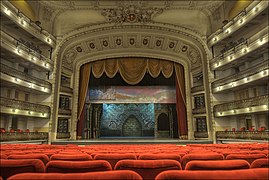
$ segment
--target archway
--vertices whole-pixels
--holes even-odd
[[[122,136],[127,137],[141,137],[142,135],[142,126],[138,119],[133,115],[130,115],[125,121],[123,124],[122,129]]]

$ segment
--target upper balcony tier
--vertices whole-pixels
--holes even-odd
[[[235,89],[240,89],[245,88],[248,86],[260,85],[264,85],[268,84],[268,79],[269,69],[268,64],[268,60],[264,61],[257,65],[233,75],[217,80],[212,83],[212,89],[213,93],[223,93],[228,90]]]
[[[25,65],[26,67],[30,64],[34,65],[36,70],[37,69],[41,71],[52,71],[53,67],[53,61],[46,57],[34,51],[22,44],[16,39],[6,33],[2,31],[1,32],[1,57],[3,57],[3,59],[13,60],[17,63],[20,59],[20,63]]]
[[[0,64],[1,66],[0,71],[1,69],[1,80],[9,82],[10,85],[14,86],[14,84],[21,88],[22,86],[28,89],[28,91],[36,90],[36,93],[45,93],[49,94],[51,93],[52,85],[48,82],[44,80],[28,75],[27,74],[10,67],[3,64]],[[5,82],[0,82],[3,83]]]
[[[233,116],[237,115],[259,113],[264,112],[264,113],[268,112],[268,95],[262,95],[264,96],[259,96],[247,99],[235,101],[234,102],[226,103],[221,104],[214,106],[214,113],[215,117]]]
[[[267,26],[257,33],[251,37],[232,48],[226,52],[217,56],[211,60],[211,61],[210,65],[212,70],[222,70],[227,69],[237,64],[243,63],[246,59],[252,59],[257,58],[262,56],[262,54],[268,52],[268,26]]]
[[[1,1],[1,20],[2,26],[16,27],[22,30],[18,30],[21,32],[25,32],[24,34],[28,36],[29,38],[30,39],[34,37],[36,38],[36,41],[40,41],[37,43],[41,45],[41,44],[54,48],[56,43],[56,38],[51,34],[37,25],[30,19],[27,17],[16,8],[8,1]]]
[[[227,41],[229,41],[228,37],[233,36],[239,36],[245,29],[241,27],[245,27],[247,26],[251,28],[256,28],[254,27],[256,23],[256,22],[267,21],[268,13],[268,1],[264,0],[260,1],[254,1],[243,11],[225,25],[221,28],[219,29],[208,37],[208,46],[211,47],[220,43],[227,43]]]
[[[15,115],[26,116],[35,117],[44,118],[48,119],[50,116],[50,107],[48,106],[38,104],[34,103],[31,103],[23,101],[0,97],[0,104],[1,110],[0,112],[4,114],[11,114]]]

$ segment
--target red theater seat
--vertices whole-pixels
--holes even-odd
[[[32,173],[28,173],[18,174],[13,176],[9,178],[9,180],[30,179],[44,179],[42,180],[50,179],[54,179],[52,180],[59,179],[67,179],[71,180],[71,179],[75,180],[79,179],[83,179],[106,180],[121,180],[119,179],[126,180],[142,180],[142,177],[138,174],[135,172],[127,170],[122,170],[120,171],[111,171],[99,172],[79,173],[70,173],[66,174],[60,173],[44,173],[40,174]]]
[[[256,168],[258,169],[253,169],[233,170],[222,170],[210,171],[212,170],[206,171],[178,171],[174,170],[170,171],[166,171],[159,174],[155,179],[156,180],[186,180],[203,179],[210,180],[221,179],[226,180],[230,179],[243,180],[267,180],[269,177],[268,168]]]
[[[116,164],[119,160],[129,159],[130,160],[135,160],[137,159],[135,154],[126,154],[122,153],[124,154],[96,154],[94,157],[95,160],[105,160],[107,161],[111,164],[112,170]]]
[[[181,170],[181,166],[179,162],[174,160],[120,160],[115,166],[114,170],[132,170],[140,174],[143,179],[143,180],[148,179],[154,179],[160,172],[168,170]]]
[[[267,158],[263,158],[261,159],[257,159],[252,162],[251,167],[252,168],[269,168],[269,159]]]
[[[175,160],[179,162],[181,162],[181,158],[180,155],[176,154],[172,154],[166,153],[168,154],[143,154],[139,155],[138,159],[143,160],[155,160],[166,159],[170,159]]]
[[[223,160],[224,158],[225,157],[221,154],[215,153],[208,153],[200,154],[196,153],[198,154],[187,154],[184,156],[183,157],[181,163],[182,161],[181,165],[182,163],[182,168],[184,169],[186,165],[189,161],[196,160]]]
[[[264,158],[266,158],[266,155],[264,154],[229,154],[229,156],[228,154],[226,158],[227,160],[236,159],[243,159],[249,162],[249,164],[252,164],[253,161],[257,159]]]
[[[185,170],[229,170],[244,169],[248,169],[250,168],[250,164],[247,161],[243,160],[222,160],[206,161],[202,161],[195,160],[188,162],[186,165]]]
[[[0,176],[4,178],[5,179],[15,174],[29,172],[41,172],[39,173],[45,172],[45,167],[42,161],[38,159],[1,159],[0,162],[0,166],[1,172]]]
[[[92,157],[90,155],[86,154],[54,154],[50,157],[50,161],[58,160],[65,161],[87,161],[92,160]]]
[[[7,159],[8,156],[4,154],[0,154],[0,159]]]
[[[51,161],[47,163],[46,168],[46,172],[51,173],[78,173],[85,172],[104,171],[108,171],[112,170],[112,168],[110,164],[106,161],[102,160],[96,160],[94,161]]]
[[[45,166],[49,161],[49,159],[47,155],[43,154],[27,154],[21,155],[21,154],[19,155],[10,155],[9,154],[8,159],[40,159],[44,164]]]

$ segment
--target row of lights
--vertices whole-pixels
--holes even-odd
[[[259,46],[263,45],[266,41],[264,37],[260,38],[255,42],[258,46]],[[237,53],[235,53],[235,54],[227,56],[227,58],[226,58],[228,62],[230,62],[236,59],[235,57]],[[250,50],[250,49],[246,47],[242,49],[241,54],[243,54],[243,55],[248,53]],[[215,63],[214,66],[216,68],[220,67],[221,65],[225,65],[220,61],[219,61]]]
[[[17,53],[17,54],[21,55],[22,52],[20,48],[18,46],[16,51]],[[46,68],[50,68],[49,67],[48,63],[45,62],[41,64]],[[30,60],[35,61],[38,59],[34,56],[33,55],[30,59]],[[39,60],[41,61],[40,58]]]
[[[254,110],[252,109],[256,107],[248,107],[243,109],[245,110],[243,111],[247,112],[251,112]],[[238,112],[239,114],[239,111],[237,110],[232,110],[228,111],[225,111],[229,113],[227,114],[236,114]],[[262,105],[262,109],[267,110],[268,109],[268,105]],[[219,117],[220,116],[224,115],[224,112],[218,112]],[[255,110],[254,111],[255,113]]]
[[[268,76],[268,74],[269,70],[267,69],[268,70],[264,70],[258,73],[262,77]],[[227,89],[232,88],[236,86],[237,86],[237,82],[241,81],[242,79],[239,80],[234,82],[229,83],[229,85],[230,87],[225,88]],[[243,78],[244,82],[246,83],[251,81],[251,77],[252,76]],[[218,91],[222,91],[220,90],[224,89],[224,87],[225,85],[221,86],[219,86],[215,89]],[[240,85],[239,83],[238,85]]]
[[[239,24],[240,26],[244,24],[246,22],[244,17],[240,18],[237,22],[238,22],[238,26]],[[226,34],[230,34],[232,32],[232,28],[230,26],[225,32]],[[215,43],[219,40],[220,40],[219,36],[217,34],[213,39],[213,40]],[[256,6],[253,10],[254,13],[257,13],[259,10],[258,6],[257,8]]]
[[[12,109],[13,114],[14,113],[18,113],[20,110],[19,109]],[[44,117],[47,116],[47,113],[39,113],[41,117],[42,116]],[[34,113],[33,111],[28,111],[29,116],[30,115]],[[21,111],[25,111],[23,110],[21,110]]]
[[[38,86],[32,83],[28,83],[28,87],[31,88],[35,88],[35,86],[38,87]],[[22,80],[18,78],[14,78],[14,80],[15,82],[20,84]],[[49,88],[43,87],[41,85],[42,91],[46,92],[48,89]]]
[[[28,24],[23,17],[19,17],[19,23],[23,26],[29,25]],[[7,14],[9,17],[11,15],[11,11],[6,7],[4,7],[4,11],[6,15]],[[51,39],[49,36],[45,38],[48,43],[51,43]]]

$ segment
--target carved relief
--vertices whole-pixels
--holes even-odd
[[[71,64],[76,57],[77,53],[74,49],[72,49],[68,51],[63,57],[63,61],[67,63],[69,66]]]
[[[195,66],[196,68],[196,66],[201,64],[201,58],[199,54],[195,49],[191,48],[187,53],[187,55],[190,60],[192,64],[193,69]]]
[[[112,22],[116,24],[121,24],[125,22],[130,23],[141,23],[143,24],[151,22],[152,22],[154,16],[161,14],[163,11],[163,9],[159,8],[146,7],[140,2],[133,2],[129,3],[120,3],[118,7],[113,9],[111,8],[107,9],[103,9],[101,14],[106,18],[108,22]]]
[[[51,7],[49,7],[45,6],[43,9],[43,13],[42,18],[44,21],[49,22],[51,18],[54,11]]]

